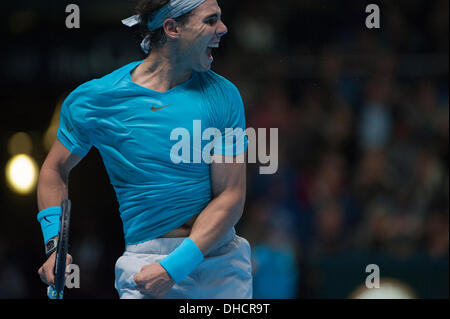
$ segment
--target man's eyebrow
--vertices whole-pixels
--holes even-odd
[[[212,14],[211,14],[205,17],[205,19],[207,19],[215,17],[219,18],[221,14],[221,12],[217,12]]]

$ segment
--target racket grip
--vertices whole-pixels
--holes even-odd
[[[58,293],[54,288],[53,286],[48,286],[47,291],[47,295],[49,299],[62,299],[62,293],[58,294]]]

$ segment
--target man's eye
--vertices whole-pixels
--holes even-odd
[[[215,18],[214,19],[210,19],[206,21],[207,24],[212,25],[216,24],[218,20]]]

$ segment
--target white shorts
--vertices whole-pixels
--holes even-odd
[[[252,277],[251,254],[250,246],[247,240],[236,235],[234,227],[227,235],[222,242],[207,255],[204,260],[189,276],[177,283],[173,287],[164,298],[171,299],[247,299],[252,298]],[[117,261],[115,267],[115,286],[121,299],[144,299],[149,297],[142,294],[135,288],[134,275],[140,272],[141,268],[145,265],[151,264],[165,257],[181,244],[184,238],[159,238],[135,245],[127,245],[124,253]]]

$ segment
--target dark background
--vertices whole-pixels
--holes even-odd
[[[397,1],[270,0],[248,1],[227,0],[220,3],[229,32],[216,52],[213,70],[231,80],[240,89],[246,108],[247,126],[255,128],[279,128],[279,171],[273,176],[258,175],[258,165],[248,165],[248,193],[244,216],[237,226],[238,233],[251,242],[254,262],[254,294],[256,298],[346,298],[365,281],[367,264],[378,264],[383,278],[394,278],[409,286],[418,298],[448,298],[449,205],[448,142],[449,93],[448,88],[448,1],[401,0]],[[133,1],[106,0],[76,1],[81,10],[81,29],[67,29],[65,8],[70,1],[2,1],[0,67],[1,80],[0,183],[0,298],[45,298],[45,289],[36,272],[44,260],[42,235],[36,216],[38,211],[35,191],[28,195],[17,195],[7,186],[4,167],[12,155],[6,145],[15,132],[27,132],[32,140],[31,155],[41,166],[48,151],[44,136],[60,103],[68,93],[84,82],[104,75],[132,61],[143,59],[138,32],[123,26],[119,21],[133,14]],[[66,298],[118,298],[114,286],[114,265],[124,248],[118,204],[98,153],[95,149],[71,172],[69,193],[72,201],[71,252],[81,271],[81,288],[66,291]],[[379,4],[381,11],[381,29],[367,29],[365,7],[371,3]]]

